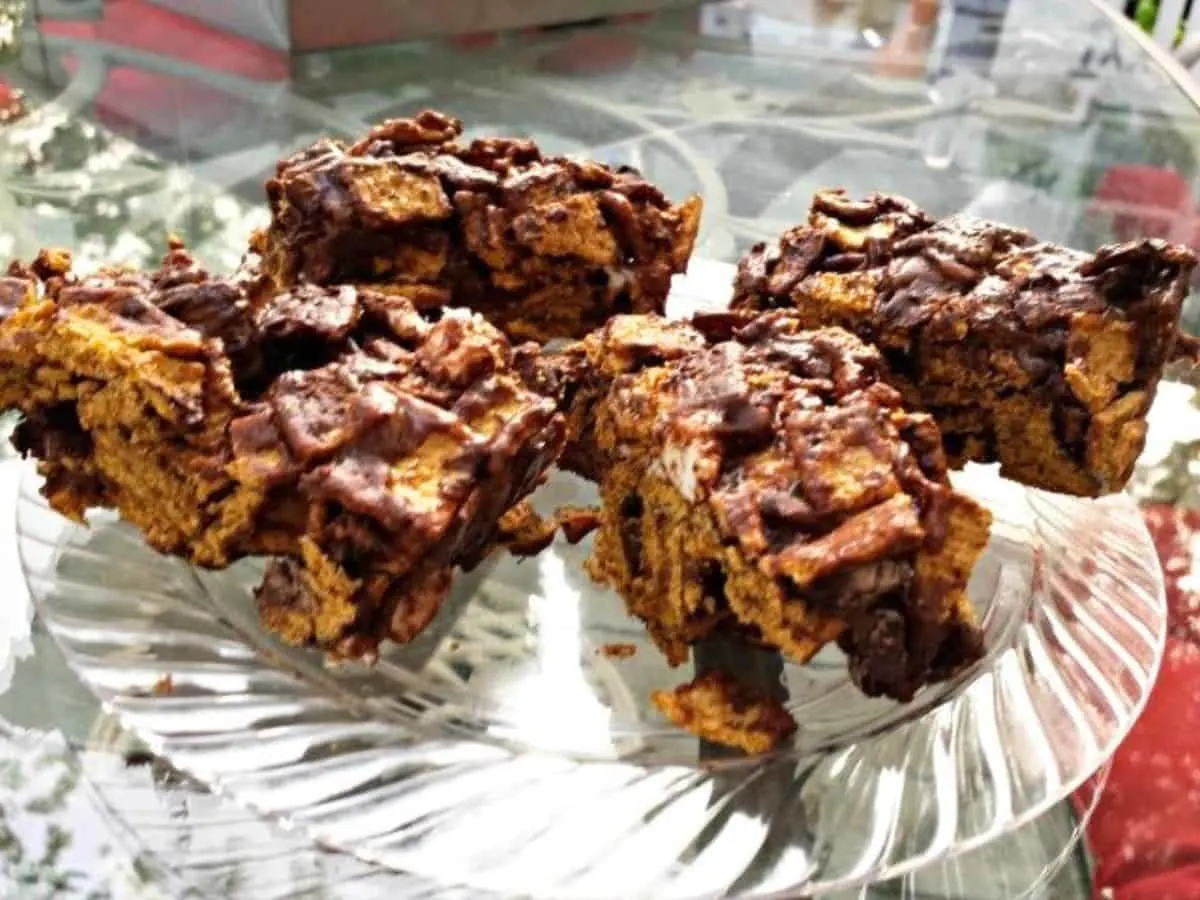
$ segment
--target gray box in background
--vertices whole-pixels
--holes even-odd
[[[150,0],[156,4],[277,49],[298,52],[315,51],[469,33],[482,33],[557,24],[692,5],[698,0],[332,0]]]

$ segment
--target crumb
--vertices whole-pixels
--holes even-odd
[[[566,541],[572,545],[576,545],[599,527],[601,519],[599,509],[592,507],[564,506],[557,511],[556,518]]]
[[[637,652],[637,645],[627,642],[614,642],[602,645],[599,649],[599,653],[609,659],[625,659],[633,657]]]
[[[782,704],[759,690],[739,684],[724,672],[709,672],[671,691],[657,691],[651,696],[655,705],[672,723],[708,741],[740,749],[751,755],[763,754],[775,749],[796,731],[796,722]]]
[[[168,673],[156,681],[152,689],[152,694],[159,697],[170,696],[174,690],[174,685],[172,676]]]
[[[545,550],[552,542],[560,530],[569,544],[576,545],[600,525],[599,509],[587,507],[563,506],[551,517],[544,517],[537,513],[529,502],[524,501],[511,509],[500,521],[500,542],[515,556],[533,556]]]
[[[524,501],[511,508],[501,519],[499,525],[500,542],[515,556],[530,556],[537,555],[552,543],[558,530],[558,522],[554,519],[547,519],[536,512],[528,501]]]

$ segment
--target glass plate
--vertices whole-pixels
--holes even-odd
[[[258,627],[251,595],[263,565],[251,560],[222,572],[201,572],[150,551],[135,532],[104,513],[82,528],[51,513],[26,477],[16,514],[22,562],[39,612],[80,676],[123,723],[174,766],[245,805],[364,860],[447,885],[489,892],[567,900],[778,896],[829,891],[896,876],[982,845],[1025,824],[1063,798],[1103,765],[1138,716],[1158,669],[1165,639],[1165,603],[1158,559],[1134,503],[1124,495],[1089,502],[1030,491],[973,468],[956,481],[994,511],[995,530],[969,588],[988,640],[988,658],[953,683],[924,691],[908,706],[864,698],[850,685],[840,653],[829,649],[806,667],[730,646],[706,646],[695,665],[733,664],[761,682],[782,679],[800,728],[794,748],[767,760],[735,757],[666,725],[649,704],[650,690],[676,685],[693,673],[668,668],[616,596],[592,586],[580,569],[587,548],[557,544],[533,561],[497,557],[461,580],[431,629],[410,646],[389,649],[375,667],[326,667],[319,654],[281,646]],[[730,266],[700,262],[675,288],[672,311],[719,307],[729,295]],[[587,501],[591,488],[559,475],[539,493],[546,506]],[[611,660],[600,650],[610,642],[636,645],[632,658]]]
[[[506,900],[503,895],[471,889],[453,889],[434,881],[368,864],[347,855],[326,852],[299,834],[290,833],[212,793],[159,759],[148,763],[138,744],[110,716],[99,717],[77,762],[105,817],[143,873],[149,870],[172,897],[206,897],[240,900]],[[1042,816],[979,849],[932,864],[899,879],[822,895],[820,900],[1059,900],[1090,895],[1090,874],[1082,844],[1086,828],[1104,792],[1107,768],[1076,791],[1074,804],[1061,804]],[[146,894],[143,900],[167,900],[167,892]]]

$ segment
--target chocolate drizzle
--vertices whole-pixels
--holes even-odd
[[[278,284],[384,282],[409,293],[417,289],[482,313],[511,334],[543,341],[558,337],[581,337],[616,312],[662,312],[673,274],[684,269],[696,236],[700,207],[698,197],[676,206],[632,169],[615,170],[597,163],[545,155],[530,141],[498,138],[461,142],[462,123],[441,113],[425,112],[412,119],[386,121],[354,145],[325,140],[281,162],[266,188],[273,221],[264,238],[266,267]]]
[[[967,514],[985,535],[988,514],[950,489],[938,430],[929,417],[905,413],[899,392],[882,382],[886,369],[880,353],[842,329],[807,330],[791,311],[777,310],[750,317],[731,313],[699,317],[694,326],[645,316],[615,321],[566,355],[591,370],[599,452],[593,468],[604,493],[611,478],[663,479],[685,502],[710,509],[716,540],[683,563],[665,558],[655,531],[699,527],[673,523],[640,492],[627,493],[604,522],[599,546],[615,547],[602,536],[605,529],[614,534],[630,574],[633,609],[657,609],[659,599],[636,600],[639,585],[655,586],[680,564],[725,587],[709,606],[675,612],[648,624],[660,640],[680,626],[680,639],[690,643],[719,628],[732,628],[791,649],[780,627],[803,610],[846,623],[841,642],[851,657],[851,672],[864,690],[906,700],[930,679],[945,640],[977,653],[981,643],[959,638],[976,628],[955,604],[965,604],[964,583],[930,576],[931,562],[950,545],[951,515]],[[746,592],[741,566],[769,577],[775,585],[729,599],[728,590]],[[798,604],[798,611],[772,610],[774,603]],[[954,662],[958,668],[977,657],[964,654]]]
[[[10,308],[0,320],[0,395],[26,416],[14,439],[19,449],[39,458],[52,505],[77,518],[93,505],[113,505],[144,531],[153,546],[208,566],[223,566],[245,555],[275,555],[257,599],[263,621],[288,641],[319,645],[335,655],[370,655],[383,639],[410,640],[436,611],[456,566],[473,567],[497,544],[499,519],[535,487],[561,451],[565,427],[553,401],[532,390],[522,374],[542,368],[537,347],[514,350],[502,333],[476,314],[435,305],[421,308],[409,297],[352,287],[305,284],[273,292],[254,271],[253,257],[233,278],[211,277],[176,243],[155,272],[109,268],[80,279],[65,254],[46,251],[29,267],[12,267]]]
[[[1120,489],[1140,446],[1129,417],[1143,415],[1166,363],[1189,354],[1194,343],[1178,334],[1180,311],[1196,258],[1190,250],[1151,239],[1106,247],[1091,255],[1036,241],[1028,232],[960,215],[935,221],[903,199],[877,194],[859,202],[838,191],[818,192],[808,222],[785,233],[777,243],[756,246],[740,263],[733,304],[736,312],[789,308],[809,327],[839,324],[880,347],[909,405],[927,407],[938,419],[957,461],[1000,462],[1008,475],[1045,488],[1091,495]],[[1015,435],[1018,420],[1044,408],[1049,436],[1058,445],[1041,451],[1054,460],[1039,466]],[[1131,410],[1113,404],[1132,395]]]

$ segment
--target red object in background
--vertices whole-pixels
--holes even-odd
[[[93,42],[101,42],[143,51],[222,72],[270,82],[285,80],[289,77],[289,58],[286,54],[143,0],[108,0],[103,6],[102,18],[98,20],[43,19],[39,25],[46,33]]]
[[[611,33],[582,30],[567,39],[565,43],[544,54],[537,62],[540,69],[558,74],[576,75],[618,71],[628,68],[636,59],[638,51],[637,39],[632,36]]]
[[[1145,518],[1159,552],[1166,576],[1169,611],[1169,635],[1163,669],[1144,713],[1116,755],[1106,789],[1088,830],[1088,841],[1096,861],[1096,896],[1105,900],[1200,900],[1200,593],[1181,580],[1200,570],[1200,559],[1193,558],[1191,535],[1200,535],[1200,510],[1183,510],[1165,505],[1145,508]]]
[[[1197,227],[1196,216],[1189,183],[1181,174],[1172,170],[1142,164],[1124,164],[1112,167],[1106,171],[1092,198],[1091,212],[1110,213],[1113,217],[1113,231],[1118,240],[1127,241],[1145,237],[1158,237],[1181,243],[1192,243]]]
[[[439,3],[430,0],[344,0],[339,6],[324,0],[290,0],[288,7],[292,47],[302,52],[418,40],[489,31],[537,33],[546,27],[570,26],[574,23],[606,19],[614,21],[656,13],[661,10],[692,5],[696,0],[515,0],[507,2]]]
[[[139,133],[157,135],[188,147],[223,128],[253,125],[252,116],[261,116],[261,109],[252,103],[234,98],[227,91],[206,82],[202,76],[171,73],[169,62],[180,62],[202,69],[281,86],[289,79],[290,63],[288,55],[143,0],[107,0],[99,20],[43,20],[39,25],[47,34],[149,53],[169,61],[159,68],[154,62],[110,65],[105,72],[105,82],[94,104],[99,123],[123,132],[131,126]],[[67,55],[62,62],[68,73],[76,72],[77,60]]]
[[[564,44],[549,51],[537,60],[539,69],[557,74],[576,75],[602,74],[625,70],[633,66],[638,58],[640,39],[633,28],[624,33],[620,28],[588,30],[584,28],[570,35]],[[657,13],[633,13],[610,17],[606,22],[619,26],[634,26],[655,20]],[[680,8],[673,13],[677,21],[682,22],[686,14],[686,31],[697,35],[700,30],[700,11]],[[686,61],[695,53],[685,42],[680,53],[680,61]]]
[[[464,51],[477,51],[490,49],[499,43],[499,36],[494,33],[472,33],[455,36],[449,39],[448,43],[456,49]]]
[[[565,44],[550,51],[539,60],[539,67],[557,73],[574,74],[624,68],[633,62],[636,56],[636,42],[626,35],[589,32],[585,24],[569,34]],[[458,35],[447,38],[447,43],[454,49],[467,52],[493,49],[501,43],[503,37],[501,33],[483,32]],[[658,13],[648,12],[615,15],[605,21],[614,25],[635,25],[653,21]],[[518,30],[515,34],[528,39],[538,39],[551,29],[544,27],[531,27]],[[568,23],[564,28],[571,29],[576,27]]]
[[[125,47],[219,72],[271,83],[283,83],[291,76],[289,55],[143,0],[107,0],[100,20],[46,20],[40,24],[47,34]],[[199,126],[199,134],[221,123],[221,109],[229,104],[229,96],[218,88],[204,85],[202,80],[155,70],[153,66],[115,66],[109,70],[107,83],[96,103],[102,119],[116,119],[105,124],[132,122],[152,132],[169,136],[178,124],[179,110],[187,109],[190,122]],[[561,74],[582,74],[622,70],[633,64],[637,55],[637,36],[612,30],[581,28],[539,60],[539,67]],[[449,46],[465,52],[493,49],[504,39],[496,33],[468,33],[447,38]],[[655,19],[655,11],[613,15],[611,23],[632,27]],[[540,36],[545,28],[524,29],[527,36]]]
[[[0,124],[6,125],[24,117],[27,113],[28,109],[23,91],[14,88],[5,81],[0,80]]]

